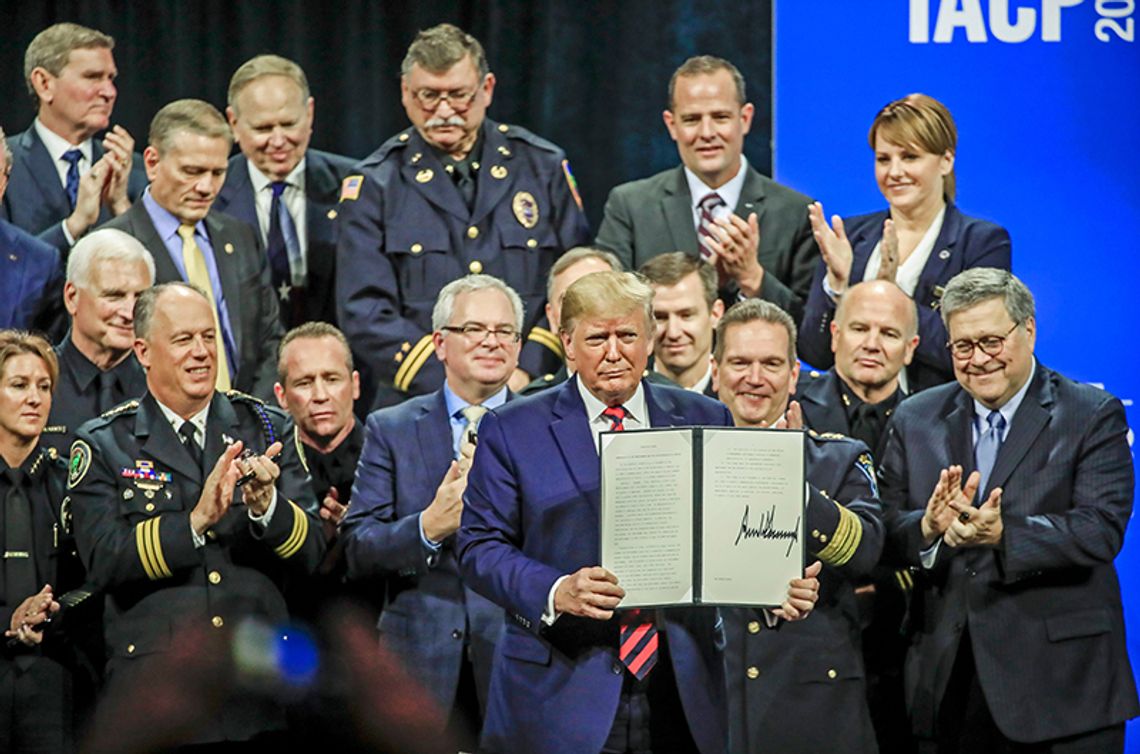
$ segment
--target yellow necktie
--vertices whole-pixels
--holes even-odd
[[[228,391],[231,387],[225,343],[220,323],[217,304],[203,253],[194,238],[195,226],[182,224],[177,231],[183,242],[182,252],[187,281],[199,287],[206,293],[214,313],[216,332],[217,373],[216,388],[220,391]]]

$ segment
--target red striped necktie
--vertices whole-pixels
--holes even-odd
[[[698,238],[700,255],[703,260],[711,263],[715,255],[713,250],[708,244],[708,239],[718,239],[720,235],[714,230],[716,226],[714,213],[717,208],[725,206],[725,202],[715,191],[704,196],[698,204],[699,212]]]
[[[658,632],[652,620],[646,620],[640,609],[633,609],[624,614],[621,620],[619,658],[630,673],[639,680],[643,680],[654,666],[657,660],[658,648]],[[628,414],[623,406],[607,407],[601,414],[611,420],[611,431],[624,431],[624,420]]]

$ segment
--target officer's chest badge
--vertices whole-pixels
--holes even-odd
[[[172,475],[168,472],[156,471],[153,461],[145,460],[136,460],[134,468],[123,467],[120,472],[121,477],[134,480],[136,486],[150,493],[146,497],[152,497],[154,491],[162,489],[164,485],[172,481]]]
[[[490,170],[491,176],[497,180],[501,180],[506,178],[508,174],[508,169],[502,165],[494,165]]]
[[[512,202],[512,209],[515,217],[522,226],[528,229],[532,229],[537,225],[539,218],[539,209],[536,201],[531,193],[524,191],[519,191],[514,196]]]
[[[434,176],[434,171],[428,167],[417,172],[415,176],[416,182],[423,184],[431,181]]]

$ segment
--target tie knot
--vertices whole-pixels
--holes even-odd
[[[460,410],[460,412],[467,421],[470,428],[475,429],[483,416],[487,413],[488,409],[481,405],[470,405]]]
[[[77,149],[70,149],[61,156],[61,159],[73,167],[77,165],[83,158],[83,154],[81,150]]]
[[[288,184],[284,181],[271,182],[270,186],[274,200],[275,199],[281,196]]]
[[[624,419],[628,414],[624,406],[620,406],[607,407],[601,414],[611,421],[611,430],[620,431],[624,430]]]
[[[717,192],[710,192],[701,199],[698,205],[703,212],[712,213],[713,210],[725,204],[723,200]]]
[[[195,439],[197,430],[194,424],[190,420],[185,420],[179,429],[178,432],[184,443],[195,443]]]
[[[989,429],[998,431],[999,432],[1004,431],[1006,424],[1006,420],[1000,411],[994,410],[987,415],[987,421]]]
[[[17,488],[22,487],[26,476],[22,468],[16,467],[18,468],[7,468],[4,473],[8,479],[12,487]]]
[[[177,233],[183,240],[185,242],[191,241],[195,233],[195,226],[186,224],[183,224],[178,227]]]

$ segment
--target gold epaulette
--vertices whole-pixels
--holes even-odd
[[[235,389],[232,389],[225,392],[226,398],[243,400],[263,405],[265,405],[265,401],[257,397]]]
[[[127,411],[137,409],[140,404],[136,398],[115,406],[104,412],[100,416],[100,418],[111,418]]]

